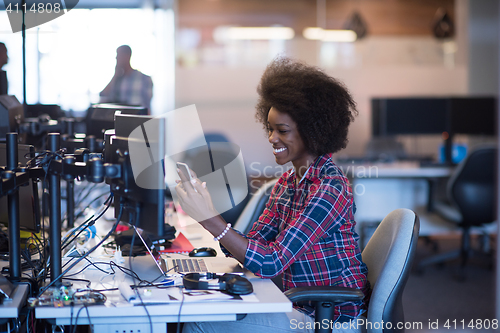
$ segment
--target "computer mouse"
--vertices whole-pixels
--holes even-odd
[[[190,257],[213,257],[217,255],[217,253],[215,249],[208,247],[199,247],[201,248],[196,248],[192,250],[189,254]]]

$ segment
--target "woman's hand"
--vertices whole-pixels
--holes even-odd
[[[194,178],[190,181],[187,175],[184,175],[180,169],[176,169],[181,179],[175,187],[180,204],[183,210],[190,216],[198,222],[204,221],[220,214],[215,209],[209,192],[206,187],[206,183],[203,183],[197,178],[195,173],[191,169],[190,172],[193,177]]]

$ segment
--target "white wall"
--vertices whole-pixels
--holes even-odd
[[[274,166],[275,164],[271,149],[261,125],[254,120],[254,107],[258,98],[256,88],[264,68],[248,68],[202,67],[198,69],[188,69],[178,68],[176,72],[176,108],[191,104],[196,104],[204,131],[208,132],[215,131],[224,133],[234,142],[241,147],[247,168],[253,163],[252,169],[262,169],[266,166]],[[391,67],[386,66],[381,68],[327,70],[329,74],[343,81],[351,91],[358,104],[359,115],[351,127],[348,146],[341,154],[359,155],[363,153],[365,144],[371,136],[370,99],[374,96],[442,95],[467,93],[467,68],[463,66],[450,69],[442,67],[425,67],[413,66]],[[435,140],[431,146],[422,139],[416,146],[423,153],[436,151]]]
[[[287,46],[285,54],[323,68],[331,75],[343,81],[350,90],[358,105],[359,115],[351,127],[348,147],[338,154],[349,155],[360,155],[364,153],[364,148],[371,136],[371,118],[370,101],[373,97],[462,95],[468,93],[469,76],[468,59],[468,0],[455,1],[456,35],[452,42],[440,41],[430,36],[385,37],[377,36],[370,36],[353,44],[330,45],[327,52],[320,53],[320,45],[296,36]],[[258,98],[256,88],[266,65],[249,67],[200,64],[192,68],[176,67],[176,108],[195,103],[205,132],[213,131],[222,132],[242,148],[243,156],[251,174],[256,175],[266,167],[269,174],[270,169],[279,174],[282,170],[276,166],[271,149],[260,124],[254,120],[254,107]],[[441,137],[429,136],[416,138],[400,138],[410,153],[437,155],[437,146],[441,141]]]

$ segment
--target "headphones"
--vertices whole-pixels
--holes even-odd
[[[227,273],[223,275],[218,275],[215,273],[188,273],[183,276],[183,284],[186,289],[203,290],[216,290],[225,291],[232,295],[245,295],[253,292],[253,287],[250,281],[244,277],[239,275]],[[201,277],[206,277],[208,279],[218,279],[218,284],[209,284],[209,281],[200,281]]]

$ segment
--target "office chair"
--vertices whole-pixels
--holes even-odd
[[[362,258],[368,268],[368,279],[372,288],[366,319],[371,325],[367,325],[367,333],[403,332],[404,328],[400,328],[395,324],[404,322],[404,316],[402,304],[402,295],[415,254],[419,231],[419,218],[413,211],[406,209],[396,209],[387,215],[379,225],[362,253]],[[293,302],[315,302],[315,321],[321,323],[333,320],[335,304],[351,301],[361,300],[364,296],[361,290],[343,287],[329,286],[296,287],[286,291],[285,295]],[[330,328],[322,327],[325,325],[315,325],[315,333],[331,332]]]
[[[496,221],[496,191],[495,187],[496,179],[496,162],[497,146],[487,145],[478,147],[472,151],[456,169],[447,184],[447,196],[451,204],[435,203],[435,211],[445,219],[458,225],[462,233],[460,249],[432,256],[419,262],[418,270],[422,271],[425,266],[437,263],[443,263],[452,259],[460,258],[460,265],[457,278],[461,280],[465,279],[465,268],[471,252],[470,237],[471,228],[483,226]]]

